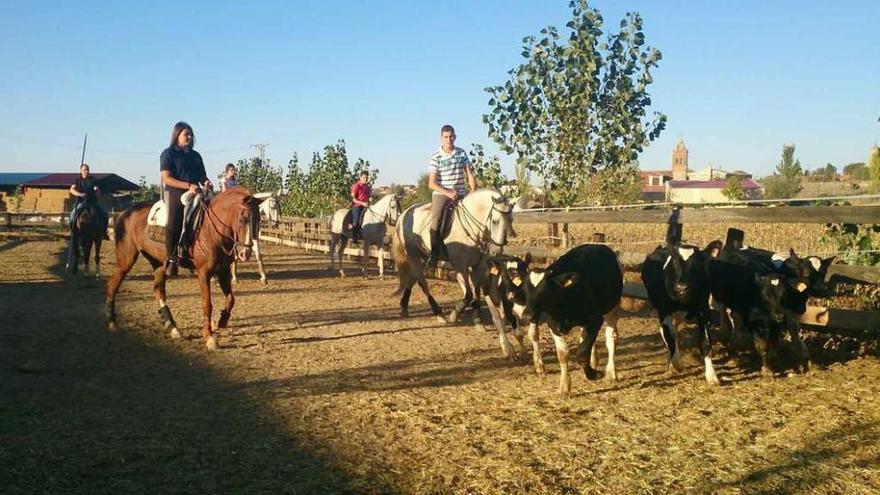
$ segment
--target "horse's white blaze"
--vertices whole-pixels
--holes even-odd
[[[684,260],[686,261],[695,253],[695,249],[694,248],[684,247],[679,247],[678,249],[679,253]]]
[[[814,256],[810,256],[808,259],[811,264],[816,271],[819,271],[821,267],[821,259],[819,258]]]
[[[538,286],[545,276],[545,272],[530,272],[529,275],[529,279],[532,285],[534,286]]]

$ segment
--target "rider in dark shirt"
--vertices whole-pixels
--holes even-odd
[[[108,214],[98,200],[98,195],[100,191],[94,178],[90,174],[90,169],[88,164],[82,164],[80,168],[80,176],[70,188],[69,192],[77,198],[75,207],[72,210],[70,216],[70,225],[72,230],[75,224],[76,218],[80,211],[87,206],[92,207],[97,212],[101,222],[100,230],[104,239],[109,239],[107,234],[108,218]]]
[[[207,176],[202,159],[199,153],[192,149],[195,139],[193,129],[186,122],[179,122],[173,127],[170,146],[161,153],[160,160],[160,168],[163,186],[163,197],[168,213],[165,242],[167,259],[165,268],[167,276],[172,276],[176,274],[179,263],[178,248],[183,227],[183,206],[180,198],[187,190],[197,193],[201,184],[207,189],[212,189],[213,185]]]

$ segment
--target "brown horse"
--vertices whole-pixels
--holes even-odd
[[[94,246],[95,254],[94,258],[95,264],[95,276],[100,277],[100,253],[102,238],[100,220],[93,206],[86,205],[76,218],[72,228],[66,268],[67,272],[75,275],[78,271],[78,267],[81,254],[83,259],[83,272],[88,275],[89,267],[89,260],[92,248]]]
[[[206,346],[210,350],[216,349],[217,345],[211,320],[212,308],[210,281],[215,274],[225,298],[225,307],[220,313],[216,328],[226,328],[228,323],[235,300],[232,290],[230,265],[236,259],[242,261],[249,259],[259,219],[258,207],[262,200],[253,197],[248,190],[243,188],[233,188],[216,196],[204,207],[204,218],[190,249],[190,258],[198,274],[203,312],[203,334]],[[151,204],[141,204],[127,210],[121,214],[115,224],[116,252],[117,261],[114,272],[107,285],[106,313],[109,330],[116,330],[115,296],[124,278],[141,254],[150,262],[154,271],[154,292],[165,329],[170,331],[171,338],[179,338],[180,334],[166,301],[166,279],[163,262],[166,257],[164,244],[150,240],[147,236],[147,218]]]

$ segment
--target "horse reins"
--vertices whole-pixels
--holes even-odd
[[[238,230],[233,228],[229,225],[225,224],[205,202],[201,202],[201,208],[204,210],[205,216],[216,234],[224,241],[232,241],[232,246],[228,251],[221,243],[220,248],[224,254],[234,259],[236,249],[240,246]],[[231,238],[218,229],[215,221],[227,229],[231,230],[233,234]],[[251,237],[253,237],[254,225],[254,219],[252,214],[250,221],[250,227]],[[253,244],[251,238],[250,242],[244,244],[244,248],[250,248]]]

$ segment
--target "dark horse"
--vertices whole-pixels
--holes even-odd
[[[100,252],[102,240],[101,223],[97,213],[91,205],[85,205],[75,220],[71,233],[70,244],[66,266],[66,271],[73,274],[77,274],[80,254],[82,254],[84,267],[83,268],[84,274],[89,272],[89,259],[93,245],[95,252],[95,277],[100,276]]]
[[[259,219],[258,207],[262,200],[254,197],[246,188],[233,188],[214,197],[204,207],[204,218],[190,250],[191,260],[198,274],[203,312],[203,334],[207,349],[212,350],[217,347],[211,320],[212,312],[210,281],[215,274],[225,298],[225,306],[218,319],[217,328],[226,328],[228,323],[235,300],[232,290],[230,265],[234,260],[245,261],[250,257]],[[116,330],[115,296],[124,278],[141,254],[150,262],[154,271],[154,292],[165,329],[170,331],[171,338],[179,338],[180,334],[166,301],[166,279],[163,262],[166,256],[164,244],[150,240],[147,236],[147,219],[151,204],[141,204],[127,210],[121,214],[115,224],[116,254],[117,260],[114,272],[107,285],[106,313],[109,330]]]

